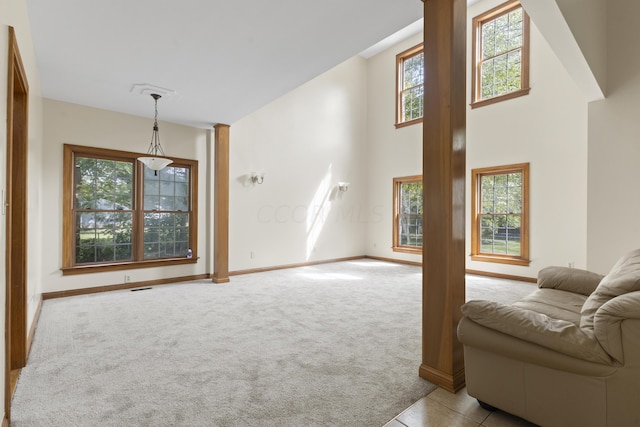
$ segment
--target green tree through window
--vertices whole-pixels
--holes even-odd
[[[424,116],[424,56],[423,45],[421,44],[399,54],[396,58],[397,68],[397,99],[396,126],[401,126],[405,124],[417,123]]]
[[[473,19],[473,34],[474,38],[472,107],[478,106],[527,94],[529,90],[529,62],[529,18],[518,1],[511,0]]]
[[[481,211],[480,217],[481,239],[481,246],[480,253],[497,254],[519,256],[521,252],[520,244],[522,205],[522,173],[511,173],[507,174],[487,175],[481,177]]]
[[[133,193],[132,189],[133,167],[132,162],[110,160],[82,157],[77,157],[75,166],[76,174],[76,189],[75,193],[76,217],[76,264],[89,263],[123,261],[132,260],[132,245]]]
[[[526,163],[514,165],[477,169],[472,169],[472,260],[512,263],[520,265],[528,265],[528,185],[529,165]]]
[[[423,245],[423,189],[422,176],[411,176],[413,177],[394,178],[394,206],[393,247],[395,251],[412,252],[421,252]]]

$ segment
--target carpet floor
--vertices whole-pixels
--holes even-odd
[[[436,387],[417,376],[421,355],[421,268],[372,260],[359,260],[231,277],[230,284],[213,284],[210,280],[152,287],[148,290],[118,291],[44,301],[27,366],[22,370],[12,403],[12,427],[102,426],[350,426],[381,426]],[[508,292],[478,277],[475,291],[467,290],[468,297],[509,301],[532,290],[528,283],[512,282]]]

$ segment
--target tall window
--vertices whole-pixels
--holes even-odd
[[[149,168],[144,168],[144,259],[185,256],[189,248],[189,218],[190,214],[189,203],[189,188],[190,172],[188,167],[178,167],[171,165],[159,171],[157,175]]]
[[[472,108],[528,94],[529,90],[529,17],[517,0],[511,0],[473,19],[473,47]]]
[[[396,127],[399,127],[419,122],[423,116],[424,104],[424,55],[423,44],[420,44],[396,56],[397,71]]]
[[[75,240],[75,264],[127,261],[132,259],[133,197],[133,162],[78,156],[75,160],[75,199],[74,204]]]
[[[394,197],[393,250],[401,252],[421,253],[423,245],[423,187],[422,176],[409,176],[411,177],[394,178]]]
[[[528,199],[529,163],[472,170],[472,260],[481,261],[499,262],[520,265],[529,265],[528,232]]]
[[[72,274],[88,272],[195,262],[197,246],[197,161],[176,158],[170,166],[155,173],[136,160],[138,153],[65,145],[64,210],[63,274]],[[186,258],[188,249],[192,249],[192,258]]]

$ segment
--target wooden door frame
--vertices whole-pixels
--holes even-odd
[[[27,307],[26,303],[27,283],[27,186],[28,176],[27,169],[28,147],[28,112],[29,88],[14,29],[9,26],[9,39],[7,111],[6,204],[6,260],[5,359],[5,416],[9,421],[12,395],[10,375],[12,369],[18,369],[25,366],[28,352],[27,345]]]

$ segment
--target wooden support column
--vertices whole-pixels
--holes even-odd
[[[214,197],[214,271],[212,279],[213,283],[222,283],[229,282],[228,266],[229,218],[229,144],[230,126],[223,124],[217,124],[214,126],[215,134],[215,144]]]
[[[460,307],[465,301],[465,183],[466,64],[466,0],[424,0],[424,35],[425,91],[423,129],[424,230],[423,267],[423,354],[419,374],[423,378],[440,386],[454,393],[464,387],[464,364],[462,346],[457,340],[456,331],[461,316]]]

